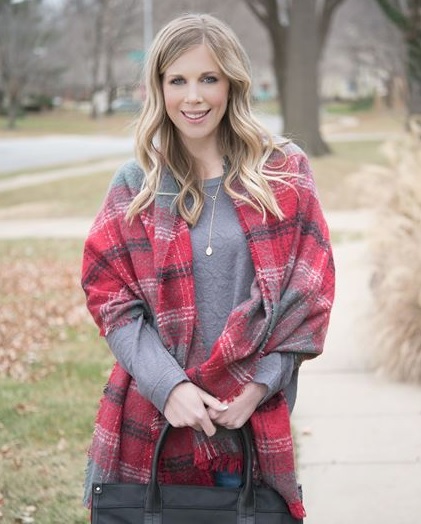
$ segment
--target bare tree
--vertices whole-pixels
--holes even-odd
[[[12,130],[15,126],[20,103],[25,90],[29,84],[34,85],[41,76],[48,75],[52,73],[47,57],[48,51],[47,47],[53,36],[49,19],[43,9],[42,0],[0,0],[0,72],[8,113],[8,128]]]
[[[73,25],[77,36],[80,40],[78,44],[80,52],[73,57],[73,67],[80,70],[80,54],[84,57],[86,65],[85,74],[90,77],[91,116],[95,119],[98,115],[98,107],[96,100],[98,93],[105,92],[107,97],[107,112],[112,113],[111,105],[115,95],[117,85],[115,69],[121,52],[127,52],[128,41],[139,25],[139,0],[126,0],[123,5],[117,0],[68,0],[66,7],[66,14],[75,21]]]
[[[416,114],[421,115],[421,0],[377,0],[378,4],[389,19],[402,33],[406,44],[407,58],[407,80],[409,93],[408,108],[409,116]]]
[[[377,3],[364,0],[348,0],[337,13],[322,58],[320,73],[322,84],[322,95],[328,97],[375,97],[376,103],[391,109],[401,109],[404,103],[405,93],[405,81],[404,61],[405,51],[402,37],[398,29],[388,22]]]
[[[107,10],[105,14],[104,37],[105,78],[105,88],[107,92],[107,113],[112,114],[112,103],[114,99],[117,85],[116,84],[115,68],[119,52],[125,48],[132,34],[137,31],[139,24],[139,18],[136,8],[139,4],[138,0],[126,0],[124,9],[121,9],[121,2],[118,0],[108,0]]]
[[[102,64],[104,52],[104,43],[105,23],[110,0],[77,0],[75,1],[68,1],[66,8],[68,14],[77,22],[78,34],[81,41],[82,53],[87,63],[90,89],[91,107],[91,114],[92,118],[97,118],[99,111],[97,100],[97,96],[102,89],[104,81],[103,78]],[[75,61],[80,61],[80,56],[74,56]]]
[[[310,154],[318,156],[329,152],[329,148],[322,138],[320,132],[318,82],[318,68],[320,59],[329,31],[335,11],[344,0],[244,0],[250,9],[261,22],[268,32],[272,46],[273,66],[276,80],[279,99],[284,118],[284,132],[303,141],[304,146]]]

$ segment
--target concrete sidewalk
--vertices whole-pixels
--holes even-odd
[[[293,417],[293,424],[298,433],[299,455],[299,478],[303,485],[305,505],[308,516],[305,524],[415,524],[421,521],[421,387],[395,383],[369,370],[370,340],[364,333],[368,325],[367,320],[370,305],[368,249],[363,241],[342,243],[334,249],[337,269],[337,294],[324,354],[316,360],[304,364],[300,376],[298,400]]]
[[[22,219],[0,219],[0,239],[44,238],[85,238],[93,221],[93,218],[66,217],[62,218],[52,218],[30,219],[26,220]]]

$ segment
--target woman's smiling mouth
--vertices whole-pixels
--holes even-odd
[[[184,117],[190,121],[194,121],[196,122],[201,120],[211,111],[209,108],[209,110],[198,112],[181,111]]]

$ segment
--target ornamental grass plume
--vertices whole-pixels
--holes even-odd
[[[371,340],[374,345],[374,365],[396,379],[408,382],[421,383],[421,126],[413,121],[410,132],[399,142],[385,144],[384,151],[390,163],[389,169],[379,169],[366,186],[376,210],[375,222],[369,240],[373,258],[374,270],[371,282],[372,286],[374,310],[370,322]]]

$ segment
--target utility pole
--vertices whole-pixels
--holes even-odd
[[[153,0],[143,0],[144,22],[144,48],[143,50],[146,54],[152,42],[153,36]]]

